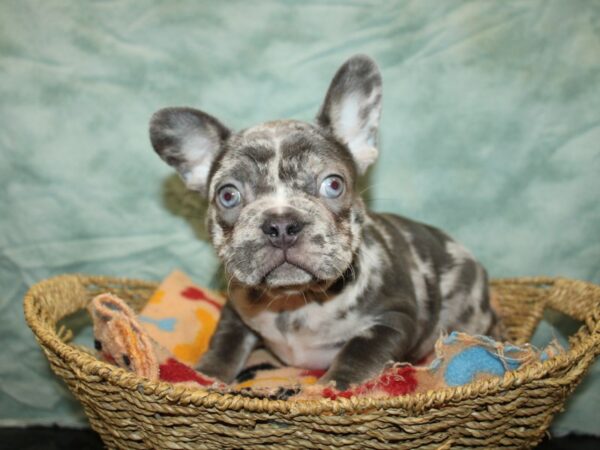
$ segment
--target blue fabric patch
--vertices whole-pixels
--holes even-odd
[[[501,376],[505,373],[505,369],[501,361],[498,356],[481,347],[471,347],[455,355],[448,364],[444,376],[447,385],[452,386],[459,386],[471,382],[478,373],[486,373]]]
[[[177,321],[175,318],[154,319],[149,317],[141,315],[138,317],[140,321],[152,324],[156,326],[160,329],[168,332],[172,332]]]

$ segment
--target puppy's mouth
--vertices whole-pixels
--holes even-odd
[[[270,287],[296,287],[309,284],[318,281],[318,278],[313,271],[300,260],[282,251],[280,256],[268,266],[261,280],[261,283]]]

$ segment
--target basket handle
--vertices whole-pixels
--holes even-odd
[[[80,275],[67,274],[54,277],[50,279],[40,281],[31,287],[25,296],[24,301],[25,317],[29,324],[41,321],[55,327],[58,321],[84,307],[87,303],[87,293]]]
[[[546,306],[552,309],[585,323],[591,335],[596,337],[600,346],[600,286],[582,281],[562,278],[556,278],[548,296]]]

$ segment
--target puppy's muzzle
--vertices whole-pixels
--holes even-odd
[[[282,213],[271,213],[267,214],[261,228],[272,246],[285,250],[295,245],[306,223],[299,218],[298,215],[291,211],[286,211]]]

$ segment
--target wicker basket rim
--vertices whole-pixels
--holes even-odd
[[[495,279],[490,282],[492,286],[508,284],[545,286],[552,288],[568,289],[575,285],[591,291],[596,299],[596,307],[584,312],[584,322],[574,336],[579,336],[565,352],[542,362],[537,362],[527,367],[508,372],[502,377],[473,382],[462,386],[394,397],[358,397],[330,399],[286,400],[247,397],[239,394],[218,392],[182,385],[176,385],[166,382],[149,380],[97,359],[92,354],[64,342],[53,328],[42,322],[42,311],[36,311],[36,296],[42,293],[45,287],[62,280],[75,280],[81,283],[101,283],[107,281],[117,284],[134,285],[154,289],[159,283],[144,280],[77,274],[69,274],[54,277],[38,282],[29,289],[24,299],[24,310],[27,323],[43,346],[78,368],[82,372],[99,377],[124,389],[166,398],[174,403],[216,408],[220,410],[233,409],[243,409],[255,412],[267,411],[298,415],[328,413],[357,413],[372,409],[397,408],[412,411],[421,411],[470,398],[492,396],[513,386],[517,386],[533,380],[543,380],[549,373],[572,366],[559,383],[553,380],[554,384],[569,384],[586,370],[600,352],[600,287],[587,282],[558,277],[528,277]],[[544,305],[569,315],[559,304]]]

